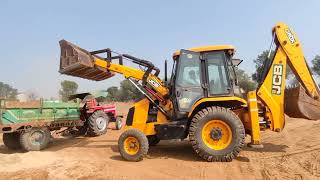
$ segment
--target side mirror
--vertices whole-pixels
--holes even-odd
[[[237,66],[241,64],[243,60],[239,59],[232,59],[232,64],[233,66]]]

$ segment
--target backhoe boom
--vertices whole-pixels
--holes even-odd
[[[262,76],[261,82],[256,92],[257,97],[262,103],[254,102],[260,106],[259,110],[264,112],[261,116],[268,125],[271,130],[279,132],[284,128],[285,122],[285,113],[292,117],[299,118],[303,118],[311,120],[315,120],[320,119],[320,110],[319,89],[312,76],[312,74],[305,60],[300,41],[298,39],[294,32],[284,23],[279,23],[273,28],[272,33],[274,34],[275,52],[273,59],[267,59],[264,67],[263,67],[266,73]],[[299,86],[287,90],[285,82],[286,79],[287,63],[299,82]],[[252,128],[251,132],[253,144],[259,144],[260,140],[260,128]],[[252,127],[258,127],[259,121],[259,117],[257,113],[251,113],[253,109],[249,108],[250,113],[249,114]],[[249,92],[248,97],[252,96],[252,92]]]

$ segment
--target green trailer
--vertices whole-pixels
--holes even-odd
[[[0,99],[0,133],[3,133],[3,143],[10,149],[22,149],[27,151],[40,150],[46,148],[50,141],[51,137],[51,131],[60,130],[62,127],[68,127],[64,129],[77,129],[81,132],[86,131],[83,133],[90,132],[94,136],[106,133],[108,122],[109,124],[109,118],[107,114],[100,110],[94,111],[88,111],[88,107],[85,103],[83,104],[71,102],[47,101],[40,100],[36,101],[21,102],[17,101],[7,101],[3,99]]]

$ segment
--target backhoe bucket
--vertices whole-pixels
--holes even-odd
[[[316,100],[310,97],[302,86],[297,86],[299,87],[290,88],[285,90],[285,113],[291,117],[296,118],[302,118],[312,120],[320,120],[320,100]]]
[[[87,51],[65,40],[62,40],[59,42],[61,50],[60,61],[60,68],[59,73],[74,76],[86,79],[98,81],[104,80],[114,76],[114,73],[112,73],[103,68],[95,66],[94,63],[96,59],[98,59],[96,56],[92,55]]]

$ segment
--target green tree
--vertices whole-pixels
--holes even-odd
[[[14,88],[9,85],[2,82],[0,82],[0,98],[11,99],[16,99],[17,93],[18,95],[18,90]]]
[[[122,101],[127,101],[140,99],[143,95],[137,89],[129,80],[125,79],[120,84],[119,100]]]
[[[262,53],[258,55],[256,59],[253,60],[253,61],[255,64],[256,71],[255,73],[255,77],[254,79],[258,81],[259,77],[262,75],[263,71],[263,69],[264,63],[268,56],[269,51],[266,50],[262,52]],[[273,51],[272,50],[270,57],[271,60],[273,57],[275,52]]]
[[[114,86],[110,87],[107,89],[107,91],[108,93],[106,98],[108,102],[109,101],[119,101],[119,88]]]
[[[249,91],[255,90],[257,85],[254,81],[252,81],[250,77],[245,71],[241,69],[237,69],[236,72],[238,80],[239,87],[245,91],[247,93]]]
[[[139,92],[136,88],[129,80],[125,79],[120,84],[120,88],[113,86],[108,88],[107,90],[108,94],[107,97],[107,101],[119,101],[123,102],[128,101],[140,99],[142,96],[143,98],[143,94]]]
[[[262,52],[262,53],[258,55],[256,59],[252,60],[254,61],[256,70],[252,77],[252,79],[259,83],[262,81],[262,77],[264,69],[265,69],[264,64],[265,62],[268,58],[269,51],[266,50]],[[287,66],[286,79],[290,78],[293,74],[293,73],[287,63]],[[271,52],[269,60],[272,60],[274,58],[275,52],[276,51],[271,51]]]
[[[68,97],[71,95],[76,93],[78,88],[78,84],[76,82],[72,81],[65,80],[61,82],[61,89],[59,91],[60,96],[63,102],[64,100],[64,102],[68,101]]]
[[[312,71],[318,75],[319,77],[320,75],[320,56],[318,55],[316,55],[314,59],[312,61]]]

